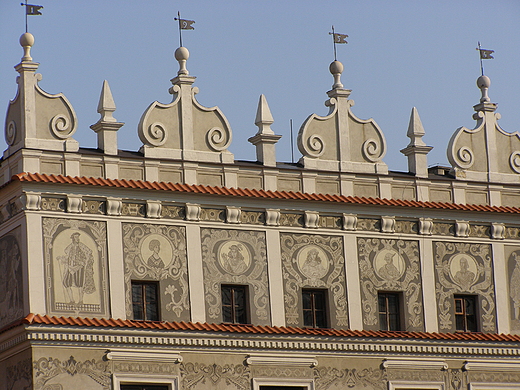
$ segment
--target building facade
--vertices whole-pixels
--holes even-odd
[[[275,148],[280,137],[270,127],[273,121],[265,96],[260,97],[256,119],[258,132],[248,140],[256,147],[257,161],[236,161],[228,149],[232,139],[231,126],[218,107],[206,108],[196,101],[195,79],[187,70],[188,50],[182,47],[174,52],[180,68],[172,82],[170,103],[153,102],[142,115],[137,131],[143,146],[136,152],[117,150],[117,131],[124,125],[113,117],[116,108],[108,83],[104,82],[98,107],[100,120],[90,127],[98,136],[98,149],[81,148],[73,136],[78,125],[74,109],[63,94],[50,94],[39,88],[38,64],[30,57],[34,36],[25,32],[20,39],[24,57],[16,67],[18,92],[8,106],[5,122],[7,148],[0,163],[0,389],[189,390],[207,389],[272,390],[520,389],[520,141],[518,133],[508,133],[499,127],[497,107],[488,97],[489,79],[482,75],[476,83],[482,94],[475,108],[475,129],[457,128],[448,145],[449,167],[428,167],[424,130],[416,108],[412,110],[408,132],[409,145],[401,151],[408,159],[409,172],[391,172],[383,161],[387,148],[384,134],[375,121],[358,119],[351,110],[350,91],[341,84],[342,63],[334,61],[330,67],[334,85],[327,95],[328,116],[310,115],[300,128],[297,145],[302,155],[298,163],[277,163]]]

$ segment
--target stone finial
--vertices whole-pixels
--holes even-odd
[[[428,173],[427,154],[431,151],[432,147],[426,145],[422,139],[425,134],[423,126],[417,110],[414,106],[411,113],[407,135],[410,139],[409,145],[405,148],[401,150],[401,153],[408,157],[408,164],[409,172],[419,177],[427,177]]]
[[[107,80],[104,80],[98,106],[97,111],[101,116],[97,123],[90,126],[93,131],[97,133],[98,139],[98,148],[108,155],[117,155],[118,151],[117,136],[117,130],[125,124],[118,121],[113,116],[113,112],[117,109]]]
[[[35,41],[33,35],[29,33],[23,33],[19,41],[25,52],[20,62],[14,68],[19,74],[17,81],[17,93],[15,98],[9,102],[6,117],[5,137],[8,147],[4,154],[4,159],[22,148],[44,150],[75,152],[79,150],[79,143],[72,138],[77,126],[77,119],[73,107],[63,94],[48,94],[39,87],[38,82],[42,80],[42,75],[35,72],[39,66],[31,57],[30,50]],[[26,165],[26,159],[20,165],[21,171],[29,169]],[[35,168],[30,168],[33,173]]]
[[[168,91],[174,96],[172,102],[167,104],[156,101],[150,104],[141,117],[138,127],[138,135],[143,144],[139,151],[147,158],[178,159],[195,162],[213,162],[230,163],[234,162],[234,155],[227,150],[232,140],[232,131],[227,119],[218,107],[204,107],[197,100],[195,96],[199,92],[199,88],[193,86],[196,77],[190,76],[185,64],[189,57],[189,51],[184,47],[179,47],[175,52],[175,58],[179,63],[179,69],[176,76],[170,80],[172,84]]]
[[[480,101],[482,103],[490,102],[490,99],[488,95],[488,90],[490,86],[491,82],[489,77],[482,75],[477,80],[477,85],[480,90],[482,95]]]
[[[501,128],[497,121],[502,117],[497,111],[497,104],[490,101],[488,92],[491,82],[487,76],[481,75],[477,80],[477,86],[481,92],[479,103],[473,106],[475,111],[473,118],[477,123],[473,129],[462,127],[458,128],[452,136],[448,145],[447,156],[452,166],[452,172],[457,179],[487,182],[518,183],[520,175],[520,135],[517,131],[510,133]]]
[[[340,80],[342,72],[343,72],[344,68],[343,64],[339,61],[335,60],[330,64],[329,69],[334,78],[334,83],[332,87],[332,89],[343,89],[343,85]]]
[[[258,134],[274,134],[273,130],[270,127],[271,124],[275,122],[270,111],[265,95],[261,94],[259,100],[255,122],[255,123],[259,128]]]
[[[329,112],[325,117],[314,114],[310,115],[301,126],[298,135],[298,149],[303,154],[299,162],[307,169],[320,169],[332,171],[388,174],[388,167],[382,160],[386,152],[386,141],[383,133],[377,124],[373,119],[363,120],[354,115],[351,108],[354,104],[353,100],[349,99],[352,90],[345,89],[340,79],[343,69],[343,64],[338,61],[333,61],[328,68],[334,77],[334,83],[331,90],[327,92],[329,99],[324,103],[329,108]]]
[[[179,75],[189,75],[189,72],[186,67],[186,64],[189,57],[189,52],[187,48],[181,46],[181,47],[177,48],[174,55],[176,60],[179,62],[179,71],[176,73]]]
[[[256,146],[257,161],[261,162],[264,166],[276,166],[276,160],[275,145],[281,137],[281,135],[276,135],[270,127],[270,126],[274,121],[265,96],[262,94],[259,99],[258,107],[255,121],[255,125],[257,125],[259,130],[255,136],[248,139],[249,142]]]
[[[23,62],[32,62],[32,58],[30,54],[31,47],[34,45],[34,36],[27,32],[23,34],[22,34],[20,38],[20,44],[24,49],[24,55],[21,60]]]

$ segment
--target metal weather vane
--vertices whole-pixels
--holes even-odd
[[[332,26],[332,32],[329,32],[329,35],[332,35],[333,39],[334,51],[334,58],[335,62],[337,60],[336,49],[336,44],[345,44],[349,43],[344,39],[348,37],[348,35],[344,34],[336,33],[334,29],[334,26]]]
[[[25,31],[28,32],[28,20],[27,16],[30,15],[42,15],[42,14],[39,9],[43,9],[43,6],[30,4],[27,3],[27,0],[25,0],[25,3],[21,3],[21,6],[25,6],[26,13],[25,14]]]
[[[196,22],[192,20],[182,19],[181,18],[179,10],[178,13],[178,17],[175,17],[174,20],[178,21],[179,25],[179,32],[180,44],[181,48],[183,46],[182,41],[182,30],[194,30],[194,26],[191,26]]]
[[[481,73],[482,77],[484,75],[484,71],[483,64],[482,60],[487,59],[494,59],[494,58],[492,54],[494,53],[494,50],[484,49],[481,48],[481,45],[479,41],[478,43],[478,47],[475,49],[479,51],[480,59]]]

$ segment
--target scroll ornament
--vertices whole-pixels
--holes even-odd
[[[224,130],[218,127],[212,127],[206,134],[206,140],[209,147],[215,151],[219,152],[227,149],[231,142],[231,138],[229,130]]]
[[[5,136],[6,143],[11,146],[13,145],[16,137],[16,124],[14,121],[10,121],[7,125],[6,127]]]
[[[75,133],[75,127],[70,119],[66,116],[61,114],[56,114],[51,120],[50,125],[50,129],[55,136],[60,139],[67,139]]]

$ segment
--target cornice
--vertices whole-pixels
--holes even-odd
[[[148,347],[152,346],[156,349],[167,349],[172,353],[176,351],[200,351],[223,352],[232,350],[250,354],[253,358],[251,362],[259,364],[264,354],[278,352],[329,354],[349,356],[366,354],[377,355],[443,356],[450,357],[490,357],[518,358],[520,354],[520,346],[516,346],[514,342],[506,342],[496,343],[480,341],[465,342],[460,340],[425,340],[393,339],[387,340],[363,338],[354,339],[307,336],[290,336],[266,334],[234,334],[232,338],[225,334],[212,334],[208,332],[183,332],[118,329],[80,329],[62,326],[60,328],[40,326],[27,326],[27,334],[0,345],[0,351],[10,348],[17,342],[30,341],[31,345],[95,348],[120,349]],[[115,359],[121,359],[125,357],[114,352]]]

